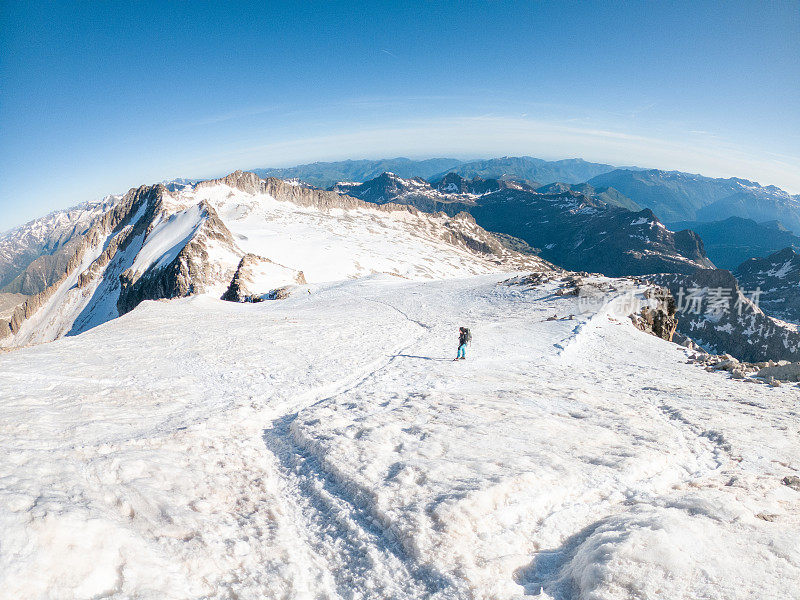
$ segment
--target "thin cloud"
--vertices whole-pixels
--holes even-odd
[[[210,125],[238,119],[245,118],[278,111],[286,107],[279,105],[271,105],[244,109],[211,115],[192,121],[188,121],[180,124],[175,127],[176,129],[187,128]]]

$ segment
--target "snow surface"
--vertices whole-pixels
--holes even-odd
[[[800,471],[797,389],[749,384],[686,363],[686,349],[637,331],[610,303],[579,316],[576,297],[556,295],[558,281],[535,287],[499,284],[504,275],[413,282],[383,275],[311,286],[313,293],[260,304],[231,304],[205,296],[143,304],[129,314],[80,335],[0,355],[0,583],[0,598],[241,598],[522,598],[525,594],[557,599],[800,598],[800,493],[780,481]],[[453,362],[458,325],[469,325],[475,338],[465,361]]]
[[[166,266],[172,262],[200,228],[204,220],[203,208],[198,204],[194,204],[184,210],[168,215],[160,215],[152,230],[147,236],[144,244],[137,255],[131,270],[136,273],[143,273],[154,264],[156,268]]]
[[[302,271],[309,283],[322,283],[380,273],[386,273],[410,279],[428,279],[481,274],[497,270],[497,263],[449,243],[440,237],[446,218],[433,215],[415,215],[405,211],[382,211],[375,208],[339,209],[323,210],[278,200],[266,194],[255,196],[224,185],[201,188],[180,198],[184,202],[208,201],[234,236],[236,243],[243,251],[262,256],[296,271]]]
[[[249,277],[246,282],[247,288],[257,295],[262,296],[278,288],[297,283],[298,272],[287,268],[274,262],[260,261],[248,269],[249,273]]]

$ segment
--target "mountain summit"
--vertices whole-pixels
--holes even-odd
[[[553,270],[552,266],[532,255],[520,254],[480,227],[468,213],[452,216],[427,214],[405,205],[392,204],[376,205],[349,196],[298,186],[273,178],[261,179],[253,173],[238,171],[223,178],[170,189],[161,184],[133,189],[106,209],[86,217],[91,226],[70,245],[64,257],[65,265],[55,282],[20,305],[2,328],[1,346],[17,346],[77,334],[126,313],[145,300],[209,293],[219,298],[231,287],[234,276],[241,283],[244,256],[249,270],[260,273],[259,288],[249,291],[262,294],[300,281],[314,284],[384,272],[405,279],[441,278],[516,269]]]

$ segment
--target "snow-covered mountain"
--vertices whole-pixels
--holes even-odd
[[[800,443],[795,386],[768,387],[689,363],[691,351],[634,328],[629,298],[644,299],[645,287],[632,282],[585,276],[576,296],[575,277],[517,277],[495,274],[456,279],[412,281],[387,274],[323,284],[279,302],[239,305],[207,295],[141,305],[127,315],[80,335],[0,355],[0,445],[4,452],[0,492],[0,597],[18,600],[57,598],[153,599],[310,598],[465,600],[574,599],[631,600],[800,599]],[[193,231],[205,204],[225,221],[237,243],[260,245],[277,236],[275,225],[290,228],[294,241],[319,232],[291,258],[290,237],[273,240],[281,261],[314,273],[328,256],[334,272],[347,272],[325,223],[348,224],[359,245],[388,227],[392,238],[413,238],[408,225],[440,229],[408,212],[336,206],[275,200],[279,183],[252,181],[255,193],[218,182],[181,197],[161,196],[173,209],[152,221],[153,244],[169,247],[167,231]],[[428,253],[432,270],[452,274],[467,255],[421,236],[410,246]],[[474,339],[465,361],[452,362],[458,325],[471,326]],[[139,253],[142,261],[159,261],[152,252]],[[595,289],[597,303],[581,304]],[[375,260],[395,265],[386,253]]]
[[[407,179],[386,172],[379,177],[361,184],[338,184],[332,189],[376,203],[393,202],[408,204],[429,212],[443,211],[453,215],[465,210],[473,215],[477,223],[488,230],[514,236],[541,250],[542,257],[567,269],[600,272],[610,275],[634,275],[661,272],[689,272],[714,265],[706,258],[700,237],[690,231],[671,232],[648,210],[634,212],[605,202],[598,196],[591,196],[569,189],[552,193],[539,193],[524,184],[505,180],[465,179],[454,172],[432,185],[419,178]]]
[[[444,212],[455,214],[463,209],[463,204],[475,204],[478,197],[503,189],[516,189],[533,191],[532,187],[526,184],[508,180],[475,178],[466,179],[454,173],[449,173],[441,179],[431,183],[419,177],[405,178],[391,172],[385,172],[377,177],[362,183],[354,182],[339,182],[329,189],[376,204],[384,204],[392,202],[409,205],[427,212]]]
[[[652,278],[656,283],[668,287],[677,304],[678,332],[690,338],[708,351],[719,353],[728,353],[740,360],[755,362],[774,360],[800,361],[800,335],[797,326],[780,320],[772,309],[774,304],[764,300],[772,294],[763,293],[764,287],[759,290],[757,282],[744,280],[740,282],[727,270],[706,269],[687,274],[662,274]]]
[[[52,284],[62,273],[74,246],[100,216],[121,198],[117,196],[109,196],[100,201],[85,204],[64,210],[56,211],[48,215],[11,230],[0,235],[0,293],[13,293],[31,295],[41,292]]]
[[[741,286],[747,289],[753,290],[760,289],[760,306],[770,314],[795,324],[800,324],[800,255],[795,248],[788,247],[763,258],[753,258],[743,263],[736,269],[735,274]]]
[[[19,306],[2,329],[0,345],[15,346],[52,340],[61,336],[78,334],[134,309],[141,301],[206,293],[221,297],[237,277],[237,285],[250,285],[242,294],[264,294],[279,287],[303,281],[313,284],[377,273],[388,273],[408,279],[453,277],[504,270],[553,268],[539,258],[513,251],[467,216],[430,215],[399,205],[377,206],[331,192],[315,190],[274,179],[262,180],[253,174],[239,171],[224,178],[191,184],[143,186],[99,208],[94,206],[73,217],[89,229],[73,235],[62,249],[63,265],[57,281]],[[242,261],[247,254],[247,279]]]

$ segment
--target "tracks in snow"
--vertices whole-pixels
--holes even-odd
[[[398,599],[425,598],[438,599],[463,598],[466,594],[455,581],[420,563],[408,553],[390,524],[378,514],[368,493],[352,482],[342,480],[328,470],[319,458],[301,444],[292,431],[292,425],[302,410],[337,397],[357,388],[388,367],[410,348],[419,342],[432,327],[411,317],[402,310],[387,302],[366,299],[387,306],[424,330],[418,337],[389,353],[389,357],[372,363],[358,375],[347,379],[295,407],[297,412],[276,418],[263,435],[265,445],[276,458],[284,494],[288,503],[296,510],[296,525],[304,545],[326,567],[322,570],[331,576],[335,597],[350,599],[371,598]]]

